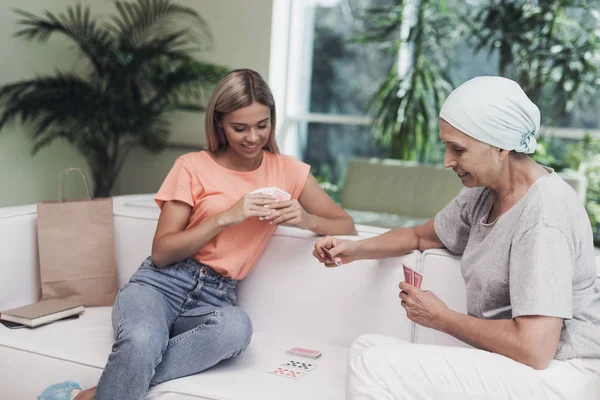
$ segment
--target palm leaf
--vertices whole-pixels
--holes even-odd
[[[175,29],[181,29],[182,25],[186,26],[185,19],[190,20],[186,32],[186,39],[196,43],[199,49],[206,50],[212,45],[212,38],[207,23],[194,9],[176,4],[169,0],[138,0],[134,1],[116,0],[114,4],[119,14],[111,17],[112,24],[107,25],[109,29],[120,37],[121,41],[138,45],[150,40],[154,37],[162,35]]]
[[[21,81],[16,83],[0,87],[0,105],[3,109],[0,113],[0,129],[9,121],[18,118],[25,122],[38,121],[46,121],[52,114],[57,122],[70,118],[85,118],[84,111],[95,107],[96,99],[99,94],[94,87],[84,80],[73,74],[57,73],[57,76],[45,76],[34,79]]]
[[[95,196],[108,196],[116,178],[132,146],[139,144],[153,152],[165,147],[169,133],[169,124],[164,118],[167,113],[174,110],[195,111],[202,110],[209,90],[227,71],[224,67],[199,62],[191,56],[191,52],[203,48],[191,40],[206,39],[208,32],[205,22],[194,10],[174,4],[169,0],[144,0],[128,1],[116,0],[117,15],[107,24],[101,24],[92,17],[90,10],[79,5],[68,8],[64,14],[45,13],[40,16],[18,10],[20,28],[15,35],[30,40],[47,41],[53,34],[63,34],[76,43],[79,49],[93,63],[94,71],[84,76],[62,72],[11,83],[0,87],[0,130],[9,122],[19,120],[32,126],[33,152],[38,152],[59,138],[66,140],[79,150],[86,159],[92,170],[95,182]],[[196,26],[180,24],[182,17],[189,19]]]
[[[154,106],[158,104],[171,105],[167,107],[168,110],[181,109],[179,104],[186,103],[190,101],[204,101],[208,96],[209,92],[217,81],[221,79],[227,71],[225,68],[191,60],[184,62],[180,62],[169,65],[162,65],[161,71],[156,71],[151,76],[160,80],[157,82],[153,82],[154,87],[159,89],[148,103]],[[190,110],[190,107],[183,107]]]
[[[74,42],[85,56],[86,55],[94,67],[97,73],[103,72],[103,61],[104,55],[112,45],[113,38],[108,30],[98,27],[95,19],[91,17],[90,11],[89,7],[82,8],[81,3],[74,7],[69,6],[66,14],[61,14],[55,15],[47,11],[45,12],[43,17],[39,17],[31,13],[18,9],[13,11],[22,17],[17,23],[23,27],[14,34],[15,37],[22,37],[28,40],[36,40],[41,42],[45,42],[54,34],[62,34]]]

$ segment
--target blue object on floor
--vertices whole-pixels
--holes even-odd
[[[42,394],[37,397],[37,400],[70,400],[70,396],[72,391],[76,389],[82,390],[79,384],[73,381],[65,381],[60,383],[54,384],[46,388]]]

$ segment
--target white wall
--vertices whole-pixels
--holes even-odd
[[[220,64],[232,69],[244,67],[254,69],[268,79],[271,20],[273,0],[178,0],[180,4],[193,7],[208,21],[215,41],[213,50],[201,56],[203,60]],[[58,142],[40,152],[35,156],[31,156],[32,141],[28,135],[32,128],[17,123],[5,127],[0,133],[0,206],[6,206],[33,203],[56,199],[56,176],[64,169],[70,167],[86,167],[85,161],[68,143]],[[33,43],[11,37],[16,29],[17,16],[11,9],[18,8],[38,14],[46,10],[61,12],[66,10],[66,6],[77,4],[77,0],[1,0],[0,8],[0,85],[42,74],[51,73],[57,69],[70,70],[76,66],[76,52],[64,40],[56,39],[44,44]],[[135,149],[125,164],[117,183],[114,194],[146,193],[157,190],[176,157],[204,143],[204,114],[179,113],[174,115],[171,142],[179,144],[158,154],[151,154],[141,149]],[[112,1],[108,0],[80,0],[83,5],[91,5],[93,14],[105,15],[113,11]],[[71,197],[83,196],[83,186],[74,181],[67,192]]]

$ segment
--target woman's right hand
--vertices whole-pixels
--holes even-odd
[[[247,193],[240,198],[229,210],[225,211],[222,215],[224,221],[224,225],[233,225],[238,224],[250,217],[265,217],[271,214],[272,210],[263,207],[266,205],[274,203],[276,200],[274,196],[261,193]]]
[[[360,243],[356,241],[336,239],[330,236],[326,236],[315,243],[313,255],[316,258],[327,267],[333,267],[349,263],[357,259],[360,252]],[[332,257],[329,257],[326,253],[327,249]]]

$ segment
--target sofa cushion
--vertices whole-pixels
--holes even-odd
[[[419,163],[388,159],[366,159],[356,158],[349,161],[345,180],[341,195],[341,204],[346,209],[380,212],[422,218],[431,218],[458,194],[463,185],[452,170],[434,165],[424,165]]]
[[[324,344],[304,339],[255,332],[249,348],[237,358],[225,361],[211,369],[199,374],[167,382],[151,389],[147,399],[283,399],[344,399],[345,362],[347,347]],[[110,321],[111,307],[87,308],[80,319],[61,321],[34,329],[11,330],[0,326],[0,354],[7,357],[0,357],[0,370],[5,371],[11,370],[11,376],[20,377],[29,382],[2,382],[2,394],[18,393],[19,398],[33,398],[43,390],[44,386],[65,379],[77,379],[82,375],[91,377],[84,385],[94,384],[105,364],[113,342],[113,334]],[[296,346],[319,349],[323,354],[318,360],[312,361],[319,366],[298,380],[277,376],[266,372],[293,358],[285,354],[286,350]],[[61,371],[72,371],[73,376],[60,375]],[[39,387],[35,387],[29,377],[36,374],[35,381]],[[22,393],[27,389],[31,393]]]
[[[391,229],[409,227],[420,225],[428,220],[428,218],[422,218],[393,214],[389,213],[368,211],[345,209],[352,218],[356,224],[379,227],[384,228]]]

